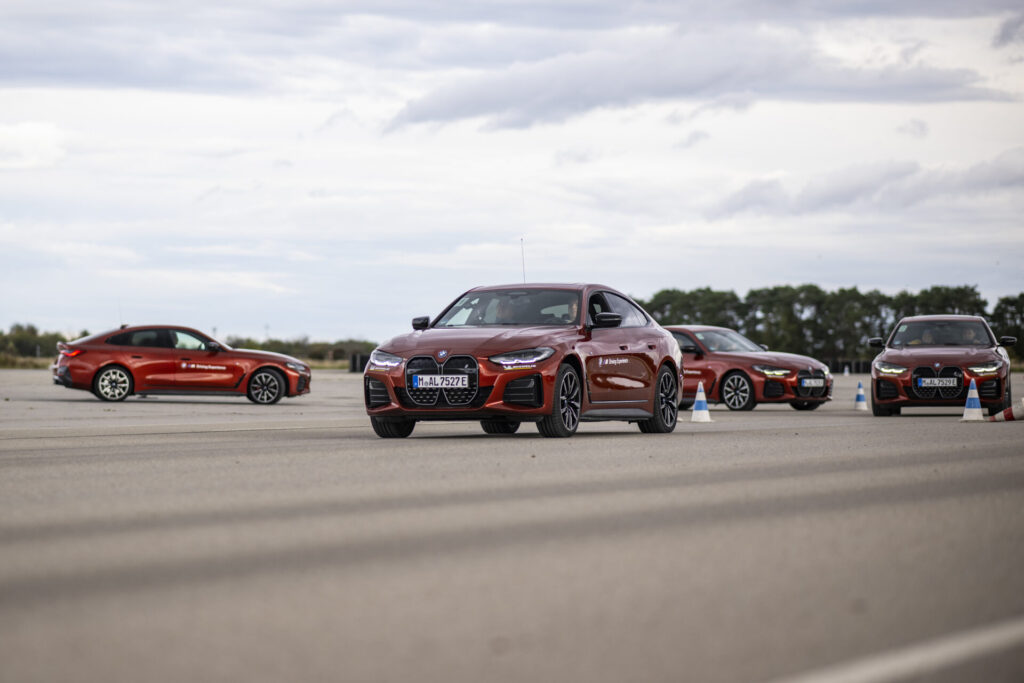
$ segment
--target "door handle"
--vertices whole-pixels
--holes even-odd
[[[178,360],[188,361],[186,360],[190,360],[192,359],[187,357],[183,357]]]
[[[628,345],[620,345],[619,348],[624,351],[628,349]]]
[[[132,355],[131,358],[134,359],[141,359],[144,357],[141,355]]]

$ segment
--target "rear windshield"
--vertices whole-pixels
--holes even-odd
[[[943,321],[916,321],[899,323],[890,340],[890,346],[899,347],[922,346],[975,346],[986,347],[993,346],[995,342],[985,324],[979,321]]]

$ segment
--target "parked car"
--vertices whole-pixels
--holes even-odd
[[[682,351],[684,364],[682,408],[688,408],[694,402],[699,382],[702,382],[708,402],[723,403],[731,410],[751,410],[759,403],[788,403],[796,410],[813,410],[832,398],[833,379],[827,365],[808,356],[771,351],[729,328],[700,325],[665,326],[677,340]]]
[[[289,356],[270,352],[234,349],[194,329],[176,326],[147,325],[143,326],[126,326],[66,343],[58,343],[58,355],[52,369],[54,383],[70,388],[92,391],[98,398],[107,401],[121,401],[133,394],[202,394],[246,396],[256,404],[273,404],[285,396],[292,397],[310,392],[311,372],[307,364]]]
[[[975,380],[980,402],[992,416],[1012,404],[1010,361],[1005,347],[1016,344],[1016,338],[1007,336],[996,338],[986,321],[979,316],[947,315],[923,315],[903,318],[894,328],[886,341],[881,338],[871,338],[870,346],[883,349],[872,362],[872,409],[875,416],[899,415],[903,407],[940,406],[964,406],[971,380]]]
[[[593,284],[525,284],[475,288],[459,296],[436,318],[423,317],[412,319],[413,332],[396,337],[374,349],[364,375],[365,403],[373,430],[382,438],[408,437],[419,420],[478,420],[486,434],[513,434],[523,422],[534,422],[543,437],[570,437],[581,421],[620,420],[637,423],[642,432],[671,432],[676,424],[679,398],[680,354],[676,341],[630,298],[609,287]]]

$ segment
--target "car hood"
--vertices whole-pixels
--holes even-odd
[[[481,357],[540,346],[549,346],[579,338],[578,329],[567,327],[535,326],[531,327],[487,327],[431,328],[397,336],[381,345],[381,350],[406,356],[417,355],[434,355],[436,351],[445,350],[451,355],[467,354]]]
[[[274,352],[258,350],[244,349],[233,349],[229,352],[237,356],[257,360],[280,363],[285,363],[289,362],[305,366],[308,366],[308,364],[291,356]]]
[[[747,363],[769,365],[774,365],[790,369],[799,370],[810,368],[818,370],[827,370],[827,365],[815,359],[804,355],[772,351],[762,352],[716,352],[712,355],[718,360],[725,360],[740,363]]]
[[[1002,358],[994,347],[968,347],[964,346],[948,347],[922,346],[921,347],[887,348],[878,355],[875,360],[888,362],[909,367],[939,363],[943,365],[961,365],[981,363]]]

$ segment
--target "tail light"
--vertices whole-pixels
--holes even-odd
[[[81,349],[60,349],[60,355],[65,357],[72,358],[80,355],[86,352]]]

